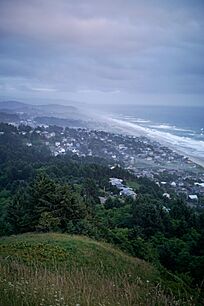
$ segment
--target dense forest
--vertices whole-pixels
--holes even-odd
[[[128,253],[151,262],[162,270],[172,272],[193,288],[203,286],[204,264],[204,212],[199,213],[188,207],[184,201],[175,196],[171,199],[163,198],[161,189],[151,180],[144,178],[137,178],[132,174],[120,167],[110,168],[105,160],[92,157],[80,157],[69,154],[53,157],[36,132],[32,133],[33,147],[25,146],[26,138],[20,132],[22,127],[17,128],[11,125],[0,123],[0,129],[1,133],[0,138],[0,232],[1,236],[30,232],[41,232],[56,231],[89,236],[94,239],[107,241],[117,246]],[[135,186],[137,194],[136,199],[120,197],[117,190],[108,182],[110,177],[122,178],[126,182],[130,182]],[[108,197],[104,204],[100,203],[100,197]],[[30,128],[26,127],[29,134]]]

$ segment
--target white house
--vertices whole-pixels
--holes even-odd
[[[163,197],[165,197],[169,199],[171,198],[169,193],[163,193]]]
[[[192,201],[198,201],[198,196],[196,195],[189,195],[188,198]]]

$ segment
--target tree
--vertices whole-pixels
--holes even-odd
[[[89,200],[89,202],[93,205],[98,204],[99,202],[98,192],[98,188],[95,181],[92,179],[88,178],[84,181],[82,189],[82,193],[85,197],[86,201]]]
[[[11,232],[15,234],[26,232],[32,230],[31,223],[31,219],[30,208],[28,200],[27,195],[25,192],[19,191],[14,198],[10,202],[7,207],[6,218],[6,222],[8,222],[10,226]]]
[[[159,258],[161,262],[166,268],[175,272],[175,271],[180,272],[180,273],[185,271],[189,264],[190,256],[188,245],[183,241],[181,239],[175,238],[171,238],[173,239],[163,239],[162,243],[161,240],[157,248],[159,254]]]
[[[37,230],[45,232],[54,231],[58,230],[59,228],[60,221],[59,218],[52,216],[54,215],[50,212],[43,212],[40,217],[38,224],[36,227]]]
[[[32,221],[31,220],[33,229],[37,226],[42,213],[47,212],[52,212],[55,210],[56,202],[55,200],[56,196],[56,183],[47,176],[43,174],[39,174],[41,175],[38,175],[34,182],[30,187],[28,191],[29,195],[29,199],[32,209],[32,217],[31,215]]]
[[[59,184],[52,180],[47,176],[43,174],[40,174],[28,190],[29,196],[29,200],[32,206],[30,217],[33,230],[41,228],[45,230],[57,228],[65,232],[68,222],[71,221],[83,219],[86,215],[86,207],[81,198],[76,192],[74,192],[68,184]]]
[[[142,228],[143,232],[147,237],[152,235],[156,232],[161,231],[164,229],[162,219],[162,213],[163,215],[162,209],[156,206],[149,203],[141,203],[139,199],[138,202],[137,200],[133,205],[133,224]]]
[[[73,221],[78,220],[85,218],[86,214],[86,207],[81,198],[78,194],[73,192],[70,187],[69,185],[58,185],[56,189],[56,193],[55,198],[56,201],[55,208],[53,215],[59,218],[60,222],[60,229],[65,230],[69,221]]]

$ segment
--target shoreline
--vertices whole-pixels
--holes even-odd
[[[194,163],[202,167],[204,171],[204,161],[201,160],[195,157],[191,156],[187,156],[189,159],[190,160]]]
[[[176,146],[170,143],[170,140],[167,140],[159,136],[157,131],[152,131],[151,129],[145,128],[140,126],[124,120],[107,117],[103,119],[103,125],[106,121],[113,133],[118,133],[118,132],[122,134],[129,135],[127,134],[137,137],[146,137],[153,141],[156,141],[161,144],[182,156],[184,156],[188,158],[191,162],[196,164],[204,169],[204,160],[200,159],[199,157],[193,156],[182,150],[183,149],[176,148]],[[178,137],[180,136],[175,136]]]

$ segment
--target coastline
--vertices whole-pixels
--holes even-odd
[[[103,123],[107,122],[106,130],[109,125],[109,131],[111,131],[115,133],[119,133],[129,135],[127,134],[137,137],[146,137],[153,141],[156,141],[162,145],[166,146],[180,155],[187,157],[191,162],[196,164],[204,169],[204,158],[203,160],[198,157],[192,155],[187,152],[181,148],[179,148],[172,142],[171,144],[171,138],[177,138],[180,136],[175,136],[169,133],[164,133],[149,129],[150,128],[145,128],[133,123],[125,121],[126,120],[117,119],[109,117],[103,117]],[[166,136],[166,135],[170,136],[168,140]],[[180,137],[181,139],[182,141],[182,137]]]
[[[190,160],[194,163],[202,167],[204,171],[204,161],[201,160],[195,157],[191,156],[187,156],[189,159]]]

